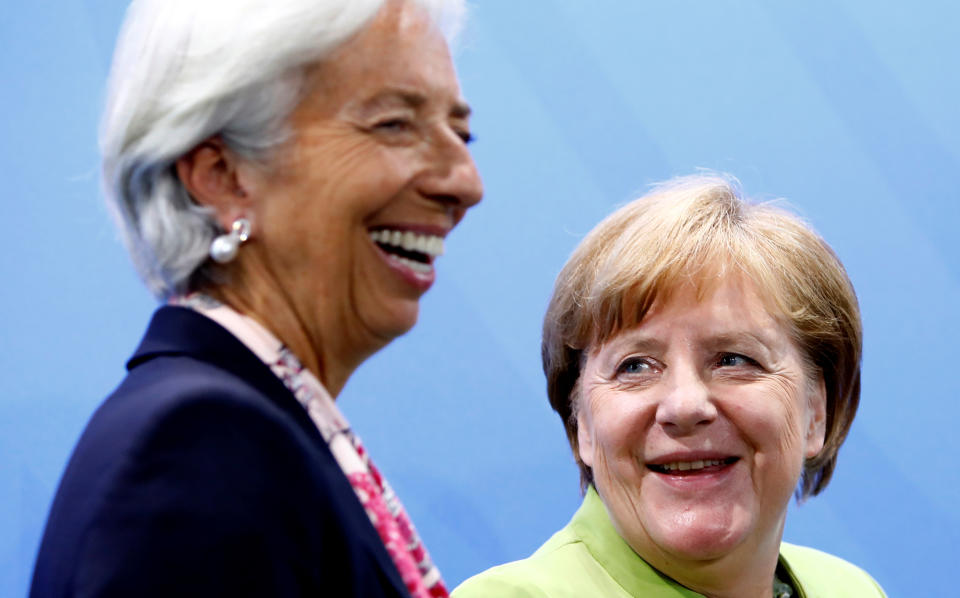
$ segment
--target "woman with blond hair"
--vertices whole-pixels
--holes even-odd
[[[857,408],[860,392],[861,324],[856,295],[843,267],[829,246],[796,216],[770,205],[745,202],[736,186],[723,177],[695,176],[667,182],[606,218],[579,245],[559,275],[544,323],[542,354],[550,403],[560,416],[580,472],[585,500],[570,522],[527,559],[496,567],[463,583],[454,597],[603,597],[862,598],[885,595],[868,574],[839,558],[782,541],[788,503],[794,493],[801,500],[825,490]]]

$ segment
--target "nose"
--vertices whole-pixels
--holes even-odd
[[[475,163],[464,141],[453,132],[448,132],[435,145],[430,167],[420,181],[420,192],[429,199],[445,205],[453,212],[455,222],[459,221],[467,209],[479,203],[483,196],[483,184]]]
[[[695,368],[676,366],[668,372],[668,383],[665,390],[665,394],[657,406],[656,421],[669,435],[682,436],[691,434],[699,428],[710,424],[717,419],[717,410],[712,398],[710,390]]]

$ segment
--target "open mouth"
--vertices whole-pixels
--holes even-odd
[[[682,461],[659,464],[647,464],[647,468],[658,473],[673,475],[688,475],[713,472],[718,471],[738,461],[740,457],[730,457],[723,459],[711,459],[688,461]]]
[[[444,242],[442,237],[435,235],[417,233],[409,230],[383,229],[370,230],[370,237],[378,246],[383,251],[393,256],[402,264],[419,273],[428,274],[433,271],[432,261],[444,252]]]

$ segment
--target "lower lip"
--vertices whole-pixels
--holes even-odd
[[[374,243],[374,247],[389,267],[411,286],[421,292],[425,292],[431,287],[435,280],[435,271],[432,265],[429,273],[423,273],[415,271],[403,263],[394,255],[383,250]]]
[[[733,476],[736,467],[740,460],[730,464],[708,467],[701,470],[670,473],[661,473],[648,469],[655,477],[671,487],[683,490],[698,490],[711,488],[724,483]]]

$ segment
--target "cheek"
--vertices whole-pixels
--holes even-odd
[[[728,401],[726,412],[740,434],[755,451],[758,466],[762,468],[769,467],[791,472],[802,464],[803,457],[804,423],[805,412],[801,397],[791,385],[775,384],[765,392],[759,393],[750,400]]]
[[[798,450],[798,457],[802,460],[802,448],[805,437],[808,420],[808,408],[806,395],[803,391],[804,386],[788,380],[779,380],[774,392],[776,400],[770,402],[778,408],[771,418],[780,422],[783,450]]]
[[[635,398],[628,398],[612,393],[599,401],[594,401],[591,421],[592,425],[594,452],[597,460],[603,459],[605,466],[619,469],[624,467],[631,468],[642,453],[650,419],[649,409],[645,409]]]
[[[380,186],[394,175],[396,158],[392,156],[390,148],[384,148],[363,134],[351,131],[338,131],[302,136],[280,161],[280,169],[285,172],[294,173],[288,182],[297,188],[304,199],[325,201],[351,195],[370,195],[370,189]]]

